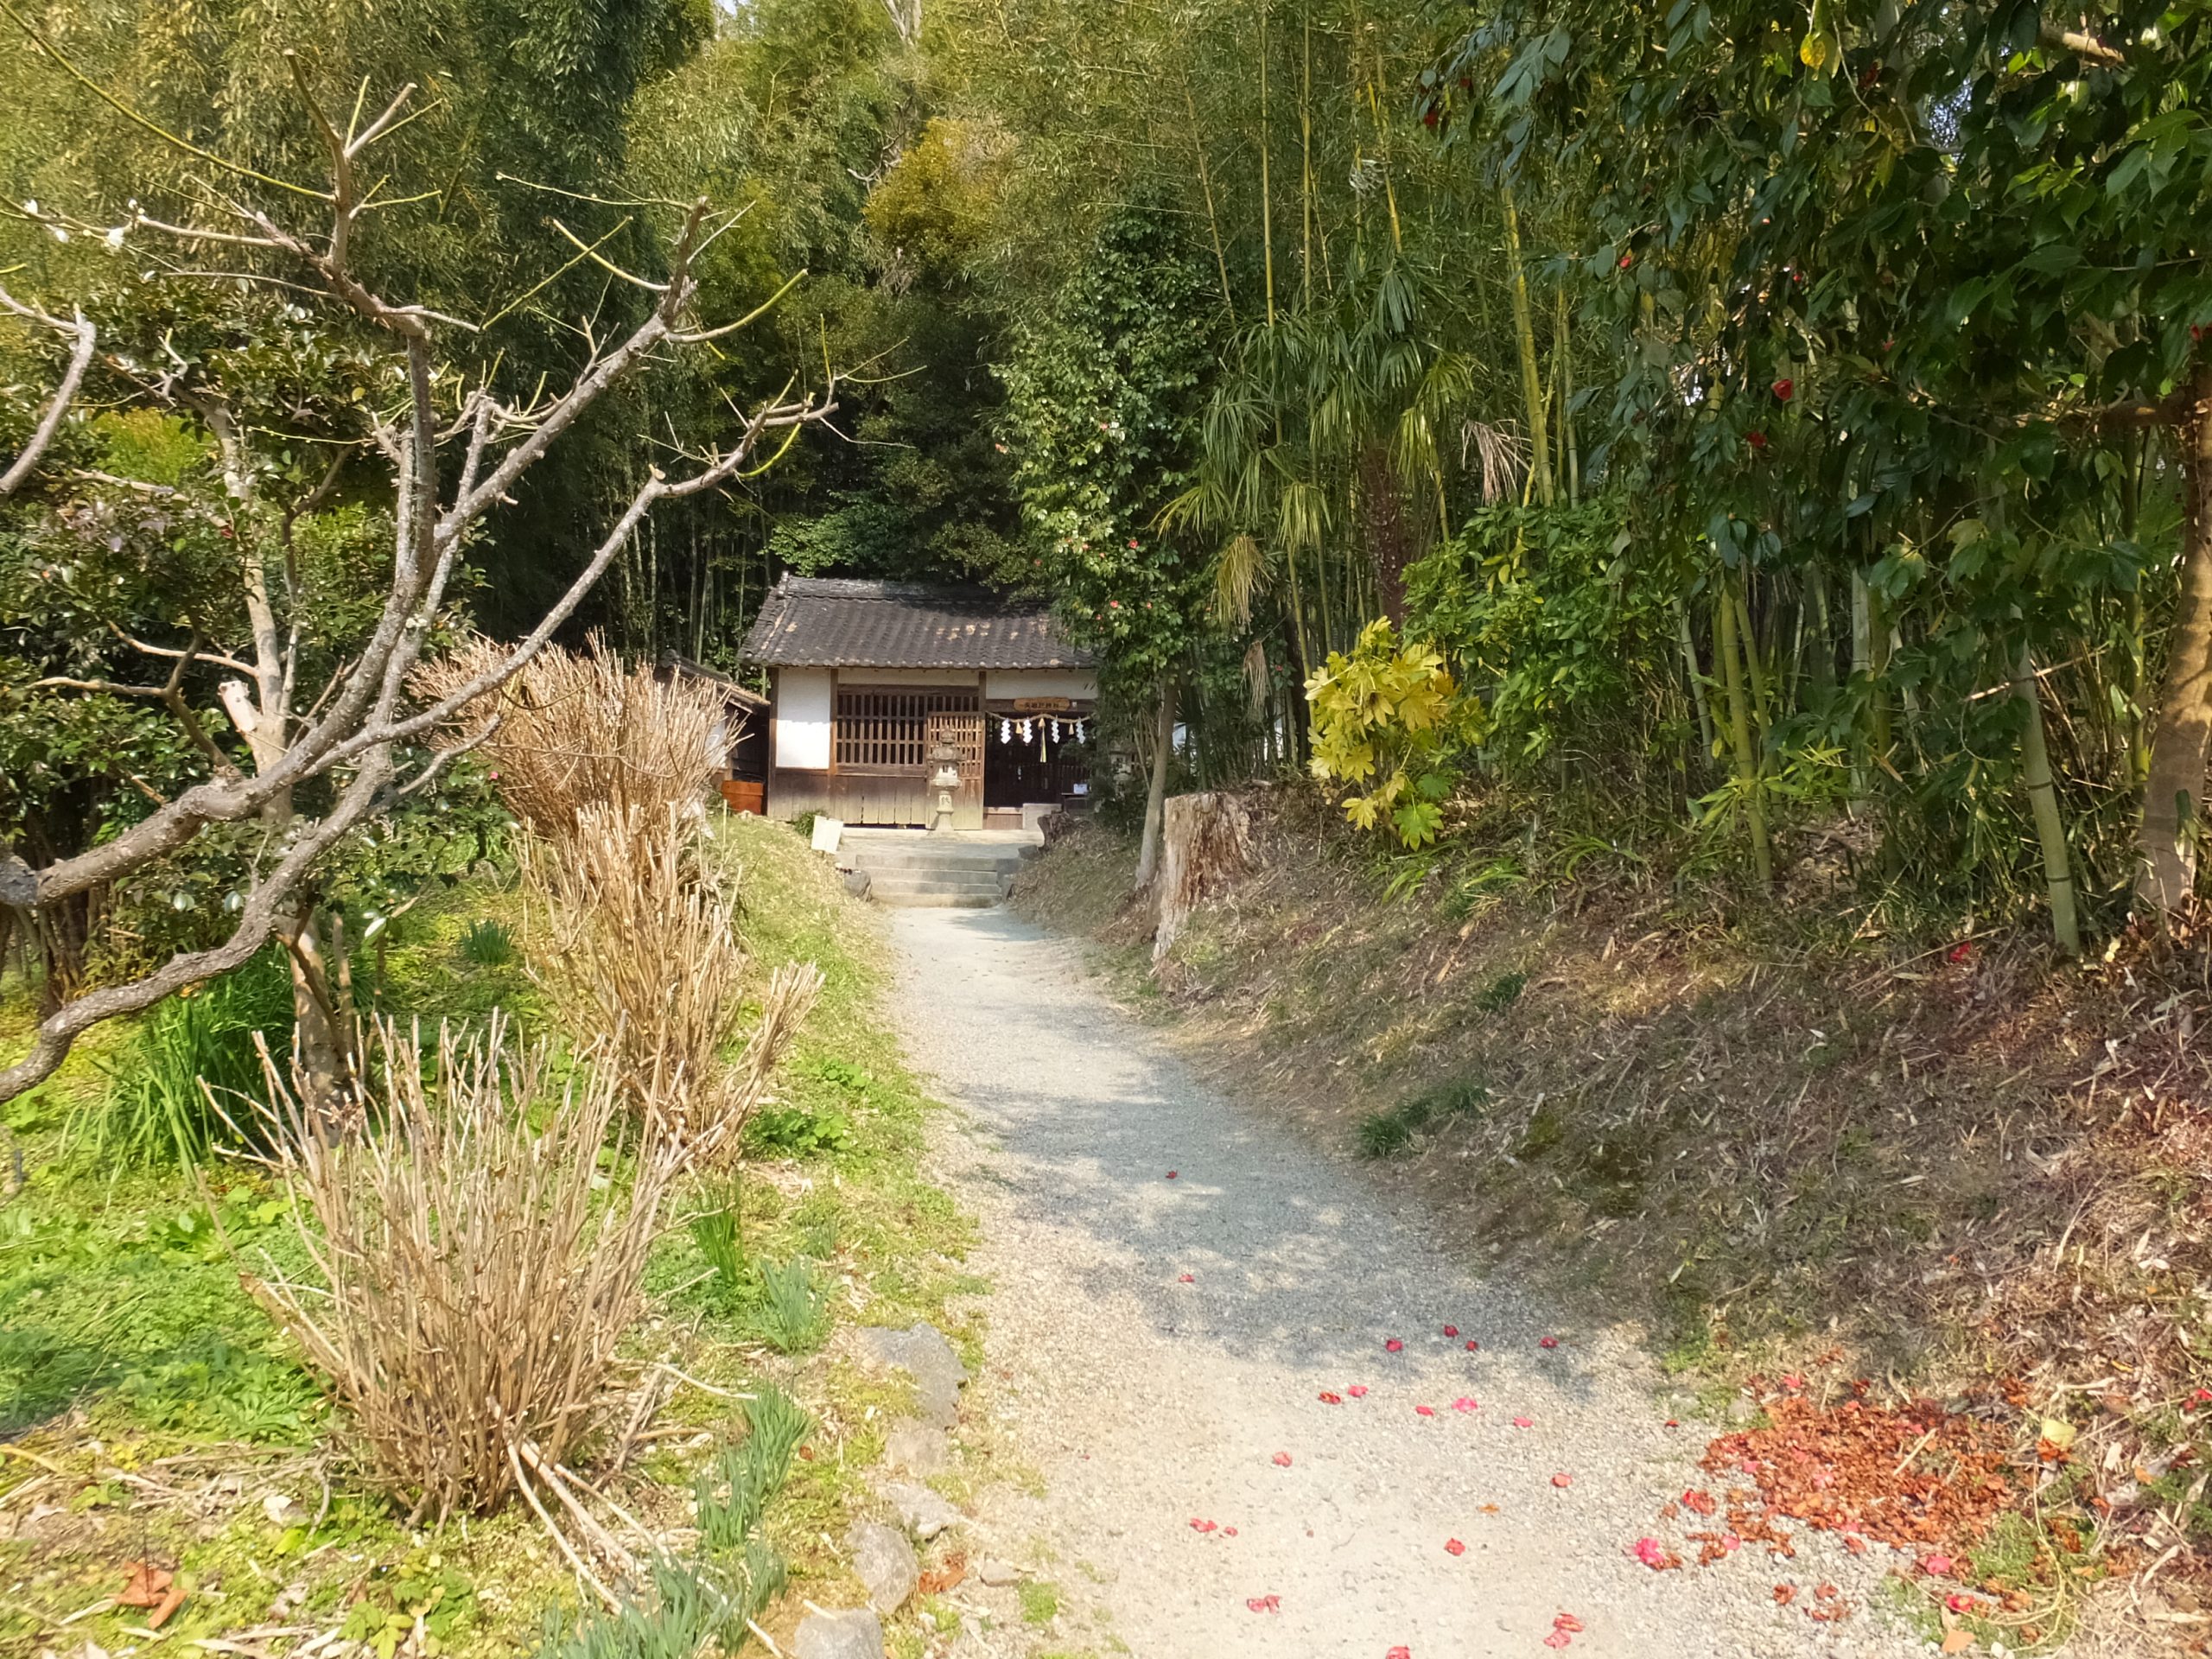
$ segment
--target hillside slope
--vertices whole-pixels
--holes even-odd
[[[1134,849],[1103,829],[1086,828],[1038,860],[1015,897],[1029,916],[1098,940],[1128,992],[1170,1020],[1198,1065],[1302,1132],[1369,1163],[1374,1179],[1416,1191],[1465,1251],[1558,1290],[1643,1318],[1669,1364],[1720,1385],[1764,1371],[1873,1378],[2056,1414],[2075,1434],[2047,1467],[2046,1491],[2156,1552],[2206,1531],[2198,1389],[2212,1382],[2205,1342],[2212,1216],[2212,1067],[2196,1034],[2209,1005],[2206,939],[2122,939],[2103,962],[2063,966],[2030,943],[1999,935],[1905,943],[1861,937],[1832,899],[1762,912],[1605,865],[1545,884],[1503,877],[1476,852],[1410,866],[1380,861],[1296,794],[1262,797],[1255,817],[1261,868],[1199,914],[1152,973],[1147,916],[1123,903]]]

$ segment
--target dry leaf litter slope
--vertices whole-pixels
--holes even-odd
[[[1603,1656],[1885,1656],[1930,1650],[1870,1605],[1893,1558],[1881,1548],[1861,1558],[1800,1529],[1793,1561],[1750,1544],[1713,1568],[1653,1572],[1629,1554],[1667,1500],[1710,1482],[1694,1465],[1707,1436],[1692,1423],[1669,1429],[1649,1358],[1626,1332],[1563,1328],[1510,1285],[1471,1278],[1357,1174],[1206,1090],[1085,974],[1075,950],[1002,912],[891,912],[887,925],[903,960],[893,1007],[913,1056],[966,1116],[938,1150],[944,1173],[984,1221],[994,1428],[1046,1482],[1041,1499],[987,1494],[976,1522],[980,1544],[1058,1558],[1040,1571],[1079,1587],[1087,1568],[1115,1631],[1141,1659],[1534,1656],[1545,1647]],[[1813,1589],[1829,1580],[1855,1611],[1834,1624],[1808,1618]],[[1774,1596],[1783,1582],[1802,1586],[1786,1608]]]

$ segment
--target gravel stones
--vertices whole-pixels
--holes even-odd
[[[870,1605],[882,1614],[895,1611],[913,1592],[918,1581],[919,1560],[905,1535],[898,1529],[877,1522],[863,1521],[854,1524],[848,1535],[848,1551],[854,1570],[868,1592]]]
[[[880,1370],[903,1370],[912,1376],[917,1389],[917,1412],[923,1421],[949,1428],[957,1419],[960,1389],[967,1380],[966,1370],[942,1333],[924,1321],[905,1331],[885,1327],[862,1327],[855,1336],[861,1359]]]
[[[931,1158],[981,1226],[971,1269],[990,1280],[989,1338],[988,1439],[1035,1486],[985,1489],[973,1504],[976,1541],[1034,1540],[1061,1598],[1053,1646],[1154,1655],[1228,1659],[1379,1656],[1402,1646],[1418,1659],[1515,1659],[1568,1633],[1570,1659],[1900,1659],[1926,1644],[1880,1614],[1889,1550],[1852,1556],[1836,1538],[1797,1527],[1794,1560],[1750,1544],[1711,1567],[1655,1572],[1630,1552],[1643,1535],[1681,1548],[1659,1511],[1708,1478],[1696,1465],[1709,1434],[1662,1395],[1669,1382],[1630,1331],[1580,1326],[1551,1351],[1563,1313],[1525,1279],[1475,1276],[1427,1212],[1345,1156],[1333,1118],[1319,1147],[1285,1115],[1227,1099],[1179,1062],[1160,1032],[1115,1009],[1078,953],[1001,912],[888,912],[885,927],[906,955],[893,1006],[911,1053],[965,1115],[938,1121]],[[1835,1583],[1854,1611],[1832,1625],[1808,1618],[1811,1586]],[[1465,1396],[1482,1408],[1421,1418],[1413,1408]],[[1807,1586],[1788,1606],[1772,1597],[1783,1580]]]
[[[792,1646],[796,1659],[884,1659],[885,1649],[881,1625],[874,1611],[865,1609],[810,1612],[798,1626]]]
[[[981,1583],[988,1587],[1001,1588],[1017,1585],[1023,1576],[1019,1568],[1003,1560],[986,1557],[977,1564],[976,1576]]]
[[[902,1524],[918,1539],[925,1542],[961,1522],[961,1515],[947,1500],[930,1489],[909,1483],[888,1482],[880,1486],[881,1496],[892,1503]]]

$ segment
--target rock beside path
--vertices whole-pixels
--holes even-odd
[[[886,1439],[884,1462],[887,1467],[923,1478],[943,1472],[951,1463],[950,1442],[944,1428],[908,1417],[895,1421]]]
[[[797,1659],[884,1659],[885,1648],[881,1625],[875,1613],[864,1608],[810,1613],[799,1625],[794,1639],[793,1652]]]
[[[880,1489],[883,1497],[892,1503],[900,1521],[917,1538],[925,1542],[961,1522],[961,1515],[946,1499],[930,1489],[909,1483],[886,1483]]]
[[[913,1378],[917,1389],[917,1410],[923,1421],[949,1428],[957,1419],[960,1389],[968,1379],[965,1368],[943,1334],[925,1321],[903,1331],[887,1327],[864,1327],[855,1334],[861,1357],[877,1370],[906,1371]]]
[[[918,1580],[919,1565],[914,1550],[903,1532],[879,1522],[857,1522],[848,1534],[848,1549],[854,1570],[868,1591],[871,1605],[881,1613],[893,1613],[913,1593]]]

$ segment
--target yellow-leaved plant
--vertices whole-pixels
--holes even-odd
[[[1345,789],[1340,801],[1349,821],[1364,830],[1384,828],[1409,849],[1434,842],[1442,827],[1442,804],[1451,789],[1449,756],[1467,737],[1479,706],[1460,691],[1440,652],[1424,641],[1400,641],[1387,619],[1367,624],[1351,653],[1331,652],[1325,667],[1308,680],[1305,692],[1312,711],[1312,773],[1323,783]]]

